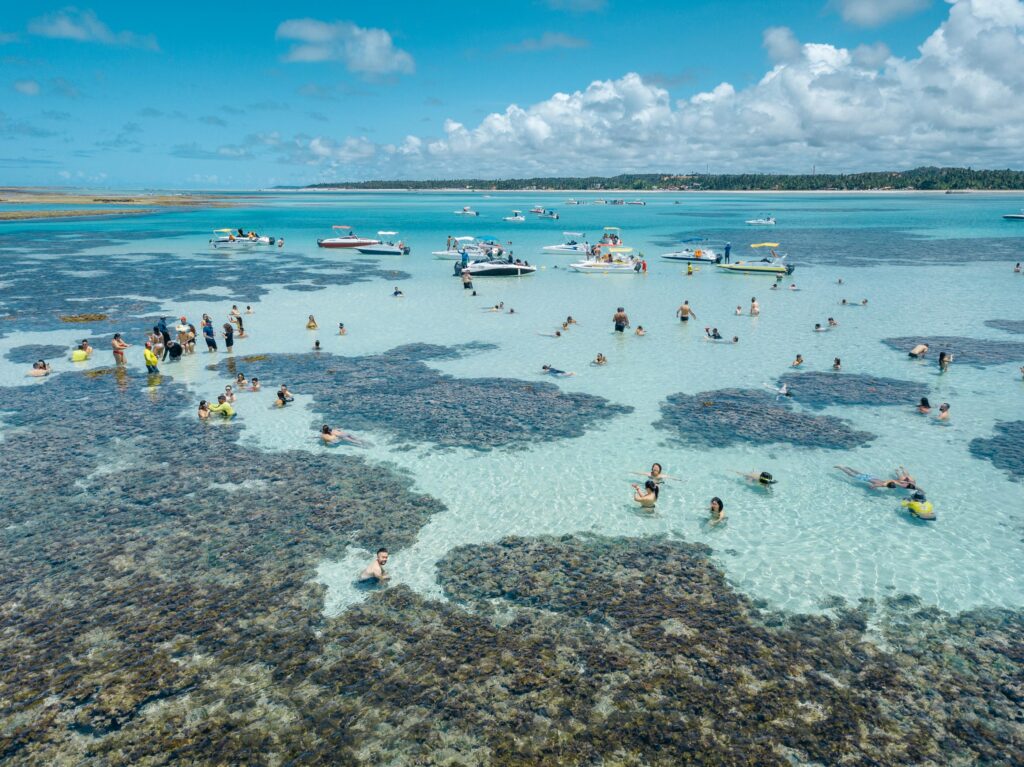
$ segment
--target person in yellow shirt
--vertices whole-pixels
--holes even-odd
[[[226,419],[232,418],[235,414],[233,407],[227,401],[226,396],[222,394],[218,396],[218,404],[209,406],[209,411],[213,413],[219,413]]]
[[[151,342],[146,341],[144,352],[145,363],[148,371],[151,374],[155,374],[159,373],[158,366],[158,359],[153,351]]]

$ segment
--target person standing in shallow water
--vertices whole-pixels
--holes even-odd
[[[120,333],[115,333],[111,343],[115,364],[119,366],[125,366],[126,363],[123,351],[131,345],[123,341]]]
[[[619,306],[612,318],[615,331],[621,333],[630,326],[629,318],[623,307]]]
[[[225,340],[225,346],[228,353],[233,352],[234,330],[233,326],[229,323],[224,323],[223,328],[223,336]]]

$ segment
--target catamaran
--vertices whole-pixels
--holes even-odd
[[[372,245],[357,247],[356,250],[360,253],[366,255],[408,255],[410,252],[410,247],[406,245],[401,241],[395,242],[392,240],[387,242],[382,242]],[[398,231],[378,231],[377,234],[382,237],[394,237],[398,235]]]
[[[317,245],[322,248],[355,248],[379,244],[380,240],[358,236],[352,231],[352,227],[347,225],[336,225],[331,228],[340,234],[330,238],[317,239]]]
[[[726,271],[739,273],[785,275],[792,273],[794,266],[784,263],[785,255],[779,256],[774,248],[779,247],[779,243],[766,243],[751,244],[753,249],[769,248],[770,256],[757,261],[739,261],[732,263],[716,263],[717,268]]]
[[[259,245],[274,245],[277,241],[274,237],[262,236],[253,231],[245,232],[240,228],[236,230],[223,228],[214,230],[214,236],[209,241],[214,248],[229,247],[247,247]]]
[[[586,235],[582,232],[563,232],[564,242],[560,244],[545,246],[541,249],[548,252],[557,253],[584,254],[590,253],[591,249],[590,245],[585,240]]]

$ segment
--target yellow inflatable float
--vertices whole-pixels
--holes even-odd
[[[926,499],[923,493],[917,491],[911,498],[901,502],[901,506],[909,511],[916,518],[928,521],[934,521],[936,518],[932,503]]]

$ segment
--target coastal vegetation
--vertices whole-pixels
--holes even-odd
[[[658,173],[646,174],[622,174],[610,177],[539,177],[520,179],[480,179],[384,180],[327,182],[309,185],[304,189],[397,189],[420,190],[459,189],[465,188],[500,191],[557,190],[714,191],[845,191],[900,190],[949,191],[1024,190],[1024,171],[1010,170],[977,170],[965,168],[920,167],[903,171],[878,171],[844,174],[768,174],[758,173],[724,174],[697,173],[679,174]]]

